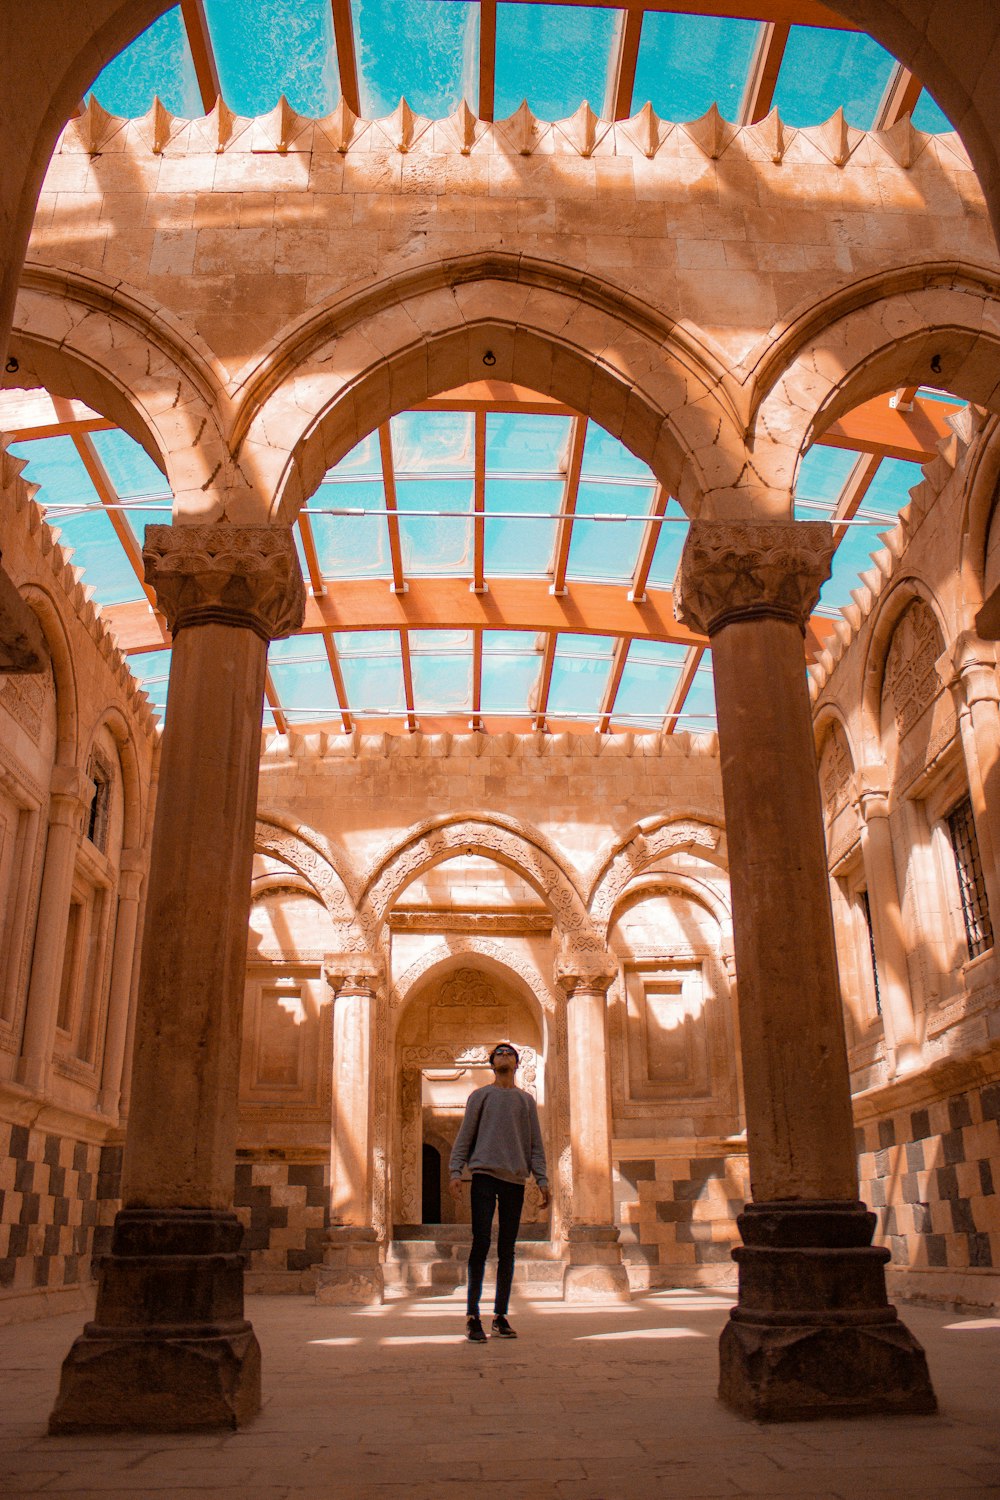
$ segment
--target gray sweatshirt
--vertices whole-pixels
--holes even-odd
[[[508,1181],[523,1182],[532,1174],[540,1188],[547,1187],[546,1162],[536,1104],[531,1095],[516,1087],[504,1088],[489,1084],[474,1091],[467,1101],[464,1119],[450,1158],[450,1175],[459,1178],[467,1164],[473,1173],[484,1172]]]

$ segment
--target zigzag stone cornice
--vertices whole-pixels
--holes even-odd
[[[605,735],[534,731],[523,733],[425,733],[419,730],[408,734],[356,731],[347,734],[316,729],[283,734],[264,729],[261,742],[261,762],[270,767],[301,759],[471,759],[499,754],[511,758],[562,758],[589,759],[597,757],[640,758],[715,758],[718,754],[717,734],[682,732],[671,735],[658,732],[637,733],[632,731]]]
[[[909,170],[931,141],[937,143],[941,159],[968,169],[971,165],[957,133],[932,136],[916,129],[907,115],[890,129],[861,132],[848,124],[841,108],[819,126],[791,128],[775,110],[756,125],[736,126],[724,120],[714,103],[699,119],[678,124],[661,119],[648,103],[628,120],[610,121],[597,116],[585,101],[570,118],[550,122],[537,118],[524,103],[508,118],[492,122],[479,120],[464,101],[448,119],[435,120],[416,114],[404,98],[387,117],[364,121],[341,100],[332,114],[318,119],[298,114],[283,95],[274,111],[256,118],[238,117],[220,99],[210,114],[192,119],[172,115],[157,97],[145,117],[130,119],[111,115],[92,97],[82,112],[65,126],[57,150],[94,156],[128,151],[171,156],[240,150],[256,154],[341,154],[393,150],[405,155],[419,149],[437,153],[472,154],[614,156],[647,157],[701,155],[714,161],[731,152],[760,163],[823,162],[844,168],[865,139],[903,170]]]
[[[71,611],[94,644],[121,690],[125,704],[134,715],[137,727],[152,739],[158,732],[157,721],[146,694],[139,686],[129,670],[126,660],[93,602],[94,588],[83,583],[83,570],[71,564],[72,550],[59,545],[59,531],[47,523],[43,511],[34,498],[38,487],[21,477],[26,462],[8,452],[8,438],[0,434],[0,488],[9,524],[21,524],[34,538],[41,568],[48,566],[55,585],[64,595]]]

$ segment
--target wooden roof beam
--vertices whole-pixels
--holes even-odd
[[[265,672],[265,695],[266,701],[272,712],[276,728],[281,735],[288,734],[288,721],[282,709],[281,703],[272,679],[270,668]]]
[[[644,603],[649,574],[662,527],[662,518],[668,505],[669,497],[661,485],[658,485],[654,493],[649,515],[645,521],[636,564],[628,597],[631,602]]]
[[[663,732],[671,736],[676,731],[678,720],[695,679],[696,674],[706,648],[699,645],[690,648],[685,657],[679,677],[667,707],[663,725]]]
[[[400,532],[397,511],[397,501],[390,424],[383,424],[378,428],[386,506],[390,514],[386,517],[392,574],[391,591],[396,594],[406,594],[408,586],[404,577],[401,550]]]
[[[339,74],[341,95],[344,101],[357,117],[361,115],[360,94],[351,4],[351,0],[331,0],[335,44]]]
[[[873,121],[872,130],[889,130],[905,116],[912,114],[922,89],[920,81],[902,64],[897,62],[891,73]]]
[[[217,64],[206,15],[203,0],[181,0],[181,10],[183,22],[187,35],[202,104],[206,114],[211,112],[222,93]]]
[[[353,724],[342,670],[332,632],[325,631],[322,636],[344,732],[351,733],[353,729]]]
[[[626,120],[632,115],[632,104],[644,13],[640,8],[623,11],[617,41],[618,52],[609,94],[610,106],[607,116],[614,120]]]
[[[577,502],[587,430],[587,418],[578,415],[573,421],[570,437],[570,448],[560,518],[557,522],[551,591],[555,597],[562,597],[567,593],[566,576],[572,533],[573,520]]]
[[[835,541],[839,543],[846,531],[846,527],[839,523],[851,520],[857,512],[875,477],[882,460],[881,456],[876,454],[862,454],[852,468],[841,491],[832,519]],[[886,527],[892,523],[887,518]]]
[[[479,594],[487,591],[485,576],[485,521],[486,411],[476,411],[474,421],[474,526],[473,549],[473,578],[471,586],[473,592]]]
[[[419,727],[415,712],[412,673],[412,662],[409,643],[409,631],[404,629],[399,631],[401,654],[406,726],[407,730],[411,732],[416,731]]]
[[[497,0],[480,0],[479,77],[478,118],[484,121],[494,120],[496,44]]]
[[[483,730],[482,715],[482,679],[484,632],[477,628],[473,633],[472,695],[471,716],[469,728],[474,731]]]
[[[557,637],[555,632],[548,632],[540,669],[538,684],[538,694],[532,724],[534,729],[544,731],[546,727],[546,718],[553,671]]]
[[[597,728],[599,733],[608,733],[611,722],[615,703],[626,664],[631,641],[629,638],[619,638],[616,642],[608,679],[603,697]]]
[[[771,110],[779,72],[790,33],[790,23],[786,21],[768,21],[764,26],[749,67],[747,81],[737,121],[738,125],[748,125],[763,120]]]

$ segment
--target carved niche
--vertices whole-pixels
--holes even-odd
[[[882,693],[883,717],[887,708],[891,709],[900,741],[914,726],[940,690],[941,684],[935,665],[943,650],[943,641],[934,613],[922,599],[916,599],[908,606],[895,628],[886,659]]]
[[[846,805],[849,799],[853,769],[850,752],[843,732],[839,725],[833,724],[825,739],[820,757],[819,776],[826,820],[829,826]]]

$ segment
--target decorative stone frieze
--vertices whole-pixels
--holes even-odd
[[[563,939],[554,959],[554,982],[569,995],[582,991],[606,993],[617,976],[618,966],[615,957],[604,946],[582,947],[571,939]]]
[[[934,612],[922,599],[916,599],[905,611],[895,629],[886,659],[882,696],[883,702],[891,706],[900,740],[913,727],[940,690],[937,662],[942,646],[941,634]]]
[[[251,629],[266,642],[288,636],[303,623],[305,594],[300,565],[289,530],[264,526],[196,525],[184,526],[152,525],[146,528],[143,556],[146,580],[154,589],[173,636],[188,625],[215,623]]]
[[[358,939],[360,946],[325,955],[323,963],[323,974],[327,983],[335,994],[343,990],[348,990],[374,994],[384,982],[384,963],[380,956],[371,954]]]
[[[682,556],[675,607],[679,621],[710,636],[732,621],[766,616],[790,619],[803,630],[829,572],[835,544],[832,526],[825,522],[736,522],[695,519],[692,523]]]

